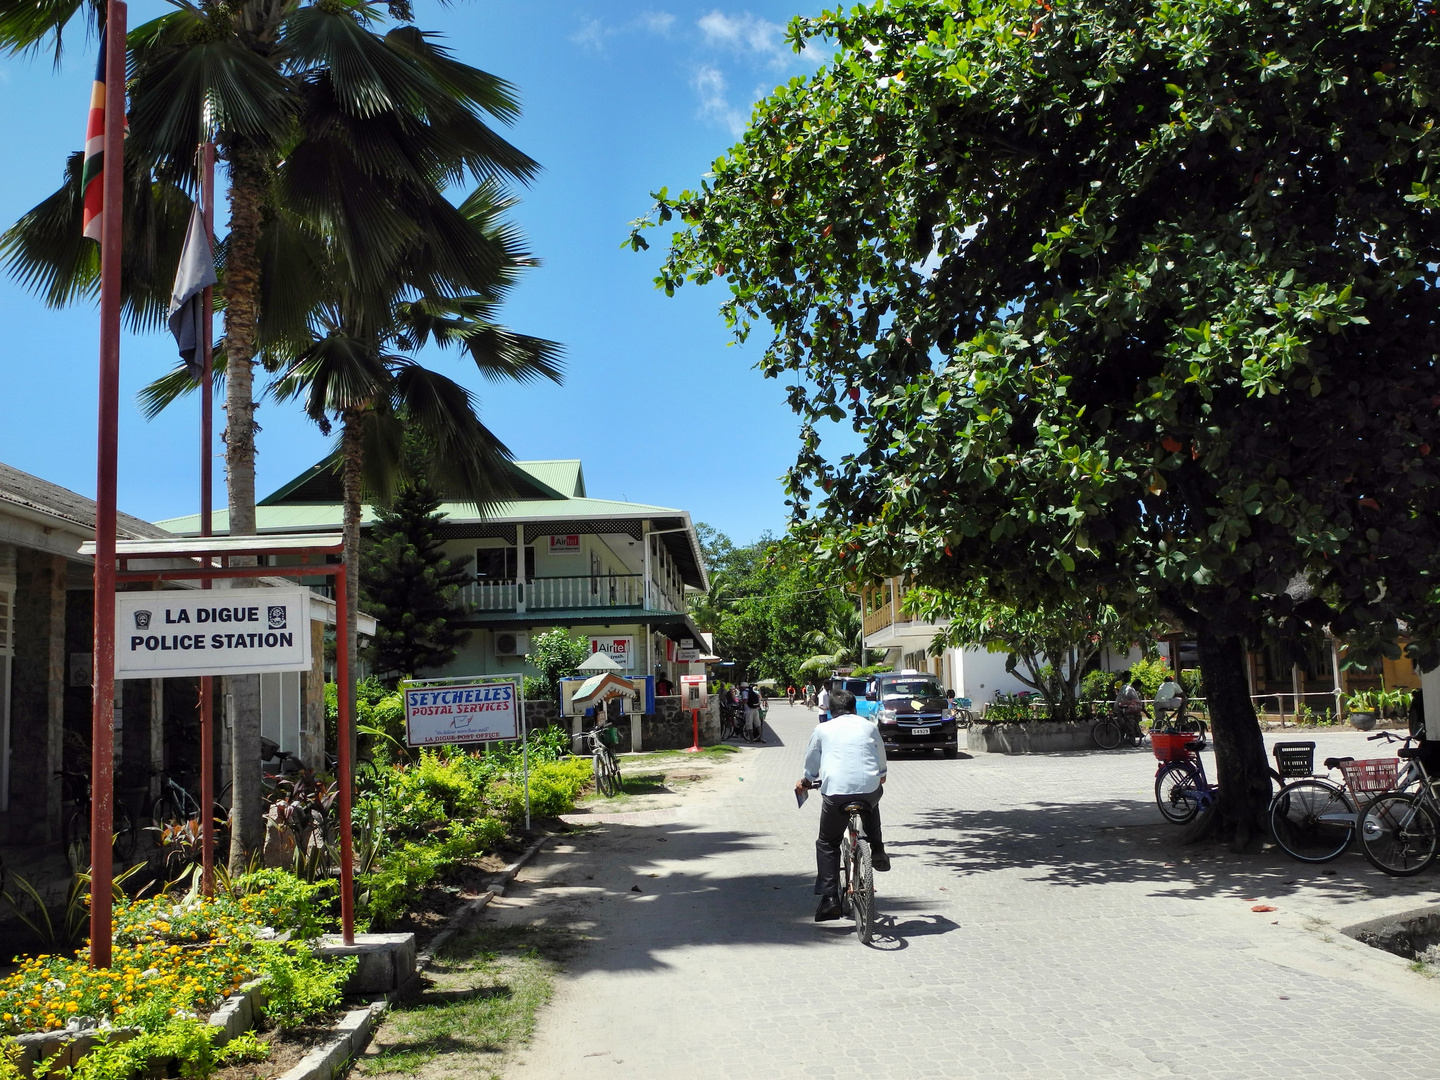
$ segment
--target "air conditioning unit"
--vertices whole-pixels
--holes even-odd
[[[525,655],[529,650],[529,634],[521,632],[497,632],[494,636],[494,649],[495,655],[500,657]]]

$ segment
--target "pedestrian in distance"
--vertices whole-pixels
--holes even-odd
[[[815,728],[807,747],[803,777],[795,784],[797,795],[808,788],[819,787],[822,804],[816,847],[817,876],[814,891],[820,898],[814,917],[817,922],[841,918],[839,894],[840,842],[849,820],[844,807],[857,801],[869,808],[860,814],[864,836],[870,843],[872,867],[878,872],[888,871],[891,865],[884,848],[878,807],[888,771],[883,741],[877,725],[855,714],[855,696],[846,690],[835,690],[829,694],[830,721]]]
[[[831,705],[831,694],[827,684],[822,684],[818,696],[818,708],[820,712],[819,723],[825,723],[829,718],[829,713]]]
[[[741,700],[744,710],[744,720],[746,732],[752,732],[756,741],[763,741],[761,712],[762,700],[758,689],[742,681],[740,690],[741,694]]]

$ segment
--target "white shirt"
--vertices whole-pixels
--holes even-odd
[[[1156,702],[1167,702],[1180,696],[1183,692],[1182,688],[1172,680],[1166,680],[1159,688],[1155,697]]]
[[[822,688],[818,697],[818,708],[823,711],[829,711],[830,695],[827,688]]]
[[[816,726],[808,744],[805,760],[805,777],[812,782],[819,778],[821,795],[846,795],[871,793],[879,789],[888,769],[883,741],[877,724],[853,714],[843,714]]]

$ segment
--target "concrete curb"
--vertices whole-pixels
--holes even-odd
[[[378,1020],[388,1007],[387,1002],[379,1001],[366,1008],[350,1011],[333,1027],[334,1036],[311,1051],[278,1080],[330,1080],[345,1070],[351,1060],[361,1054],[369,1044]]]
[[[539,838],[512,863],[501,872],[499,883],[480,896],[466,903],[453,914],[425,950],[418,955],[416,965],[417,975],[428,967],[440,949],[458,934],[472,924],[488,904],[497,896],[503,896],[506,888],[512,882],[522,868],[536,856],[544,844],[553,837],[547,834]]]

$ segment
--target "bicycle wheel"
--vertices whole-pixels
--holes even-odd
[[[1155,795],[1157,804],[1163,816],[1173,824],[1185,824],[1194,818],[1198,809],[1198,791],[1200,784],[1198,772],[1187,761],[1174,761],[1162,768],[1155,780]]]
[[[854,879],[853,892],[854,919],[857,938],[861,944],[869,945],[873,936],[875,909],[872,857],[869,842],[862,839],[855,844],[853,875]]]
[[[1092,731],[1094,741],[1098,747],[1104,750],[1113,750],[1119,746],[1122,736],[1121,726],[1113,719],[1107,717],[1098,721]]]
[[[1283,788],[1272,800],[1269,812],[1271,831],[1277,843],[1291,858],[1308,863],[1322,863],[1340,857],[1353,840],[1355,807],[1343,790],[1330,782],[1318,779],[1301,779]]]
[[[618,762],[613,754],[607,751],[607,766],[610,776],[610,795],[617,795],[623,792],[623,782]]]
[[[611,775],[606,762],[606,752],[601,746],[597,745],[593,753],[593,770],[597,791],[603,796],[609,797],[614,794],[611,784]]]
[[[852,846],[848,830],[841,836],[840,859],[840,872],[838,886],[838,898],[840,910],[843,917],[850,917],[854,908],[851,901],[852,885]]]
[[[88,806],[82,805],[77,807],[66,817],[62,834],[63,850],[71,870],[75,873],[88,872],[91,866],[90,849],[90,816]]]
[[[1393,793],[1379,796],[1360,815],[1359,832],[1363,854],[1376,868],[1394,876],[1413,876],[1428,868],[1435,860],[1440,847],[1440,822],[1428,805],[1409,794]]]

